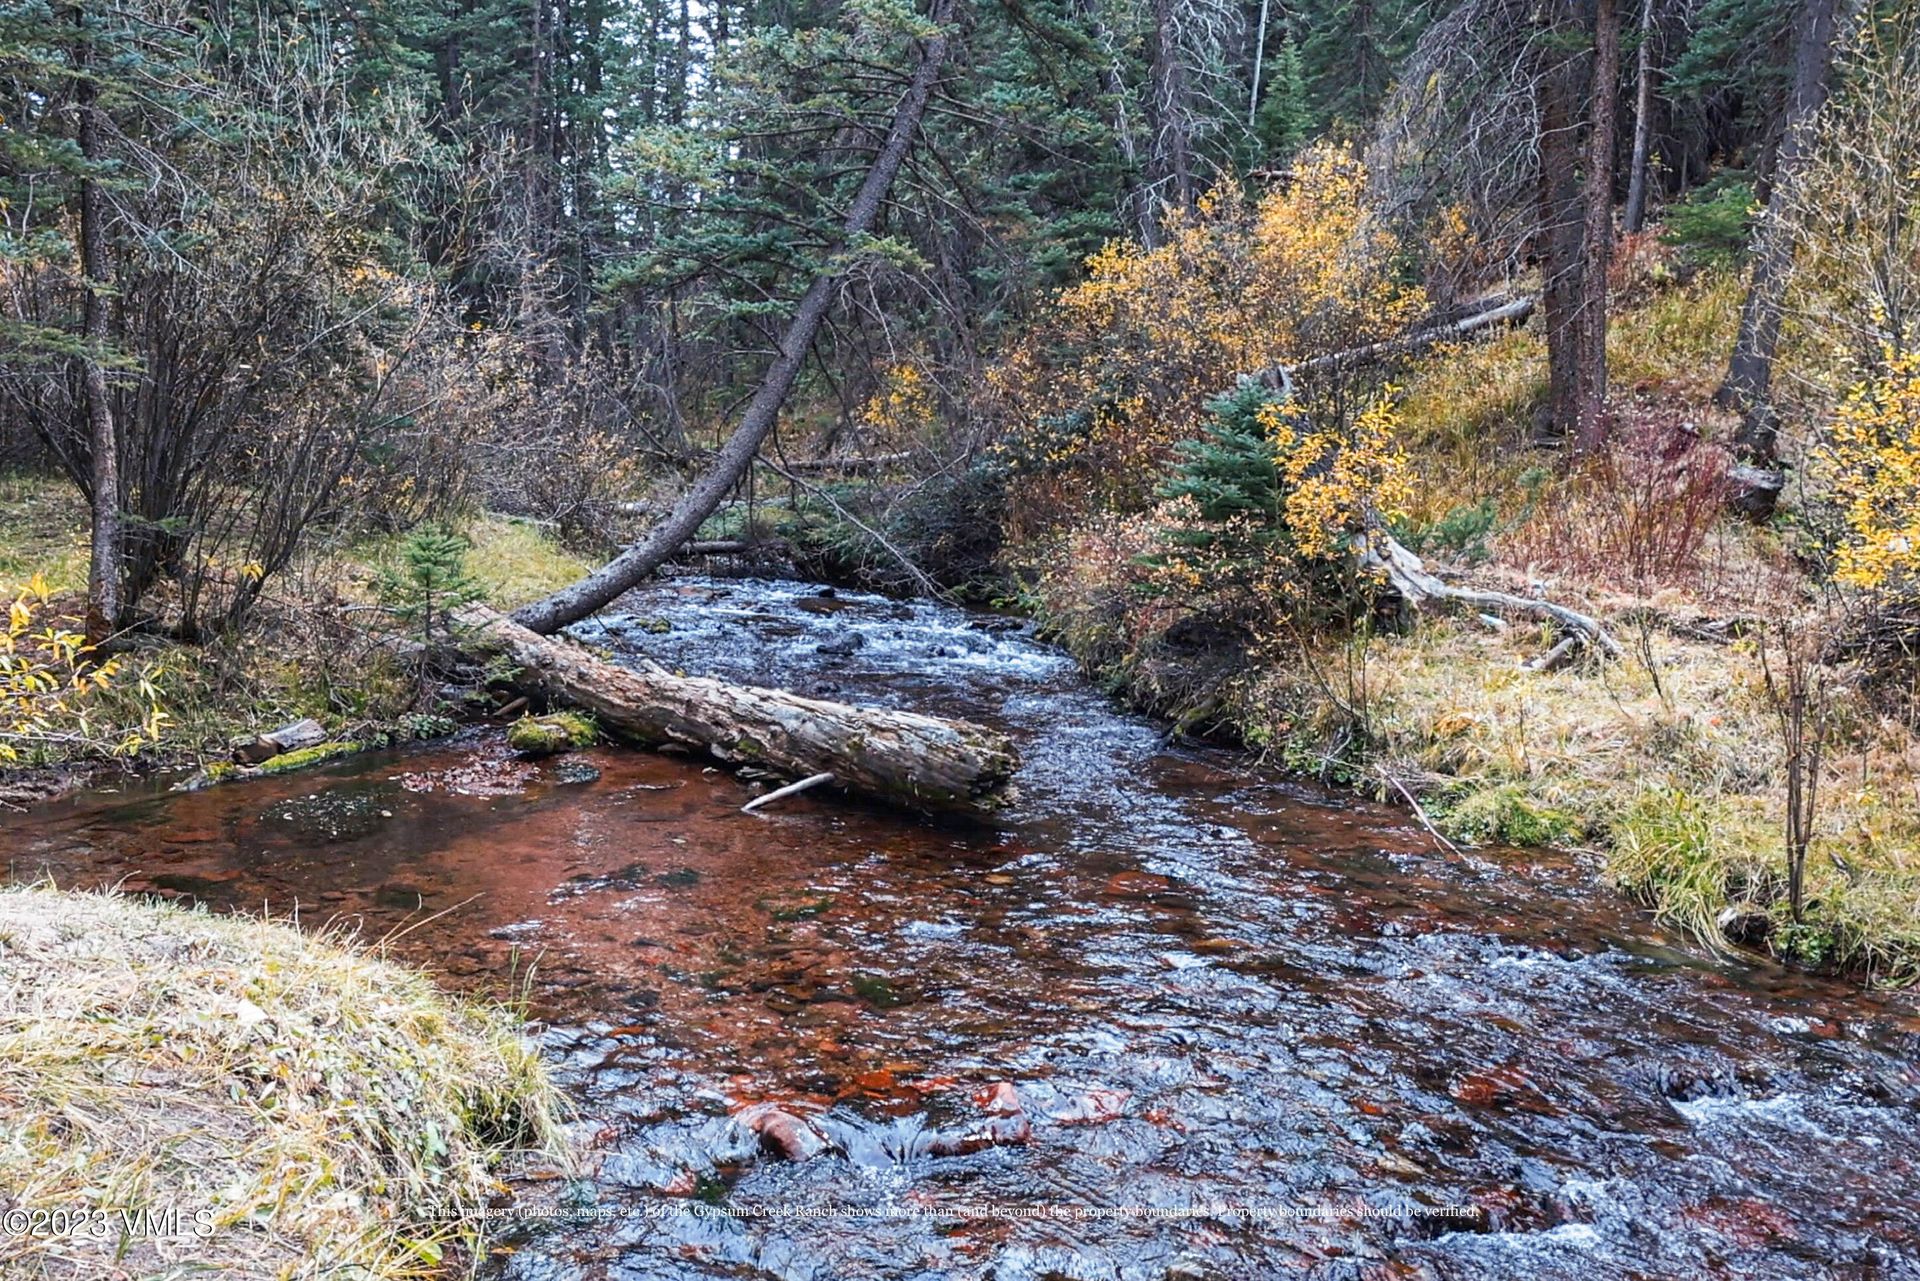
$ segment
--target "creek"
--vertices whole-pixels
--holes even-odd
[[[1015,805],[988,825],[930,822],[812,792],[742,815],[751,786],[694,758],[608,749],[524,762],[493,728],[309,772],[179,794],[146,787],[92,792],[0,822],[10,873],[351,925],[459,990],[524,996],[594,1148],[596,1173],[558,1199],[578,1212],[520,1232],[490,1269],[508,1281],[1168,1278],[1920,1278],[1920,1016],[1910,998],[1705,953],[1604,888],[1586,856],[1530,849],[1440,850],[1407,813],[1303,783],[1224,751],[1169,745],[1011,619],[784,582],[677,578],[649,586],[573,634],[615,652],[747,683],[977,719],[1013,733],[1025,758]]]

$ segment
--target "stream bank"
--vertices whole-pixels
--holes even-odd
[[[742,816],[752,783],[681,757],[600,749],[529,763],[496,730],[192,795],[92,794],[1,822],[17,877],[49,870],[68,885],[121,881],[136,892],[351,922],[459,990],[526,993],[549,1058],[597,1143],[594,1177],[573,1192],[574,1219],[529,1219],[498,1272],[513,1281],[849,1277],[1434,1277],[1920,1277],[1920,1212],[1905,1193],[1920,1167],[1920,1019],[1909,1000],[1782,968],[1720,961],[1601,887],[1586,855],[1491,846],[1450,857],[1407,814],[1200,746],[1170,745],[1156,725],[1124,714],[1017,620],[779,581],[683,579],[652,585],[577,634],[613,653],[819,695],[975,718],[1013,733],[1026,758],[1017,805],[988,825],[950,826],[806,795]]]
[[[0,1149],[0,1274],[87,1281],[206,1272],[225,1277],[310,1276],[342,1271],[372,1281],[404,1277],[480,1246],[476,1226],[505,1169],[565,1168],[559,1118],[565,1104],[512,1012],[464,1001],[338,937],[313,937],[285,923],[197,912],[129,897],[14,885],[0,890],[0,1121],[9,1139]]]
[[[1785,751],[1755,635],[1715,635],[1699,618],[1628,599],[1577,600],[1616,630],[1627,651],[1615,660],[1586,659],[1539,670],[1539,660],[1556,639],[1550,629],[1447,616],[1414,617],[1403,630],[1261,639],[1158,604],[1138,590],[1137,565],[1152,547],[1127,543],[1124,530],[1060,555],[1024,594],[1024,606],[1092,679],[1124,702],[1194,734],[1239,745],[1291,771],[1396,804],[1415,803],[1442,836],[1460,845],[1551,845],[1592,850],[1594,875],[1713,950],[1773,958],[1870,985],[1902,986],[1920,977],[1920,870],[1909,854],[1920,845],[1920,809],[1895,779],[1912,776],[1916,729],[1866,697],[1859,677],[1834,685],[1832,718],[1860,726],[1863,745],[1836,741],[1820,791],[1803,915],[1794,917],[1787,888]]]

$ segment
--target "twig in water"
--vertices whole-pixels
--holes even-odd
[[[1420,823],[1431,836],[1448,851],[1456,855],[1463,853],[1459,846],[1443,835],[1431,821],[1421,805],[1399,779],[1389,772],[1382,770],[1381,775],[1405,800]]]
[[[822,772],[808,777],[753,799],[741,807],[741,812],[748,813],[773,802],[799,793],[833,780],[834,776],[831,772]]]

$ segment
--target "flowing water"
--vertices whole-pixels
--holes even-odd
[[[805,693],[969,716],[1009,729],[1026,755],[1016,807],[988,827],[933,824],[811,793],[744,816],[750,784],[688,758],[604,749],[537,764],[515,760],[494,731],[309,773],[189,794],[95,793],[1,824],[12,872],[355,924],[462,989],[526,990],[594,1150],[595,1173],[492,1266],[515,1281],[735,1278],[1313,1278],[1920,1277],[1920,1019],[1910,998],[1710,958],[1615,899],[1578,858],[1534,851],[1441,852],[1405,814],[1300,784],[1221,752],[1170,747],[1008,620],[781,583],[681,579],[647,589],[578,634],[615,652]]]

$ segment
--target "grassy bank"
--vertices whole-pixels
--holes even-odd
[[[1150,565],[1168,544],[1152,516],[1094,518],[1051,543],[1027,547],[1031,610],[1114,692],[1185,727],[1230,736],[1302,772],[1361,787],[1392,802],[1414,795],[1440,831],[1459,843],[1557,844],[1591,849],[1608,880],[1714,948],[1750,945],[1797,962],[1899,983],[1920,978],[1920,736],[1912,703],[1838,659],[1812,668],[1829,734],[1820,767],[1803,911],[1796,920],[1787,897],[1788,753],[1768,664],[1779,679],[1784,635],[1826,640],[1849,622],[1821,606],[1797,510],[1760,529],[1723,518],[1720,491],[1673,482],[1674,463],[1730,427],[1710,404],[1717,358],[1731,340],[1740,289],[1726,274],[1704,273],[1684,285],[1653,289],[1617,316],[1610,339],[1623,437],[1653,443],[1621,464],[1582,471],[1531,445],[1531,411],[1545,393],[1544,345],[1531,328],[1432,356],[1410,370],[1398,400],[1412,493],[1401,536],[1457,580],[1558,601],[1601,618],[1627,651],[1620,659],[1532,671],[1555,637],[1517,618],[1496,629],[1470,613],[1429,615],[1403,627],[1299,627],[1241,596],[1228,617],[1158,588]]]
[[[477,1244],[468,1212],[501,1193],[500,1172],[518,1161],[559,1159],[559,1097],[512,1015],[448,998],[424,977],[389,964],[341,939],[312,938],[284,924],[198,913],[112,896],[18,887],[0,891],[0,1194],[9,1212],[79,1212],[78,1221],[29,1217],[46,1230],[0,1234],[0,1273],[10,1277],[95,1278],[201,1274],[240,1278],[340,1275],[381,1278],[424,1275]],[[151,1214],[159,1231],[121,1230]]]
[[[225,759],[230,741],[308,717],[320,721],[334,740],[371,744],[444,733],[468,709],[430,685],[379,633],[398,626],[380,606],[377,580],[397,558],[401,537],[322,537],[276,579],[239,628],[183,645],[152,635],[129,635],[118,656],[120,676],[105,687],[70,701],[73,716],[55,717],[54,736],[18,737],[12,770],[26,800],[60,768],[116,763],[145,769]],[[57,477],[14,473],[0,477],[0,591],[8,602],[36,575],[49,594],[19,641],[24,649],[47,629],[79,630],[86,573],[86,510],[71,486]],[[488,603],[507,610],[576,579],[590,567],[585,558],[561,546],[542,526],[482,513],[462,522],[468,573]],[[157,735],[138,732],[154,710],[162,714]],[[61,738],[57,731],[76,728],[84,712],[84,732]]]
[[[1920,974],[1920,738],[1843,688],[1835,711],[1849,732],[1827,755],[1802,919],[1792,920],[1786,896],[1784,752],[1753,642],[1697,642],[1653,625],[1621,627],[1633,650],[1619,660],[1539,673],[1524,667],[1552,643],[1537,627],[1491,632],[1468,620],[1432,619],[1403,633],[1252,649],[1195,647],[1161,636],[1128,636],[1117,610],[1051,581],[1041,593],[1040,615],[1096,678],[1125,699],[1180,724],[1233,738],[1300,772],[1355,786],[1396,804],[1412,792],[1442,833],[1460,843],[1556,844],[1594,849],[1611,881],[1714,948],[1731,946],[1730,934],[1788,959],[1905,983]]]

